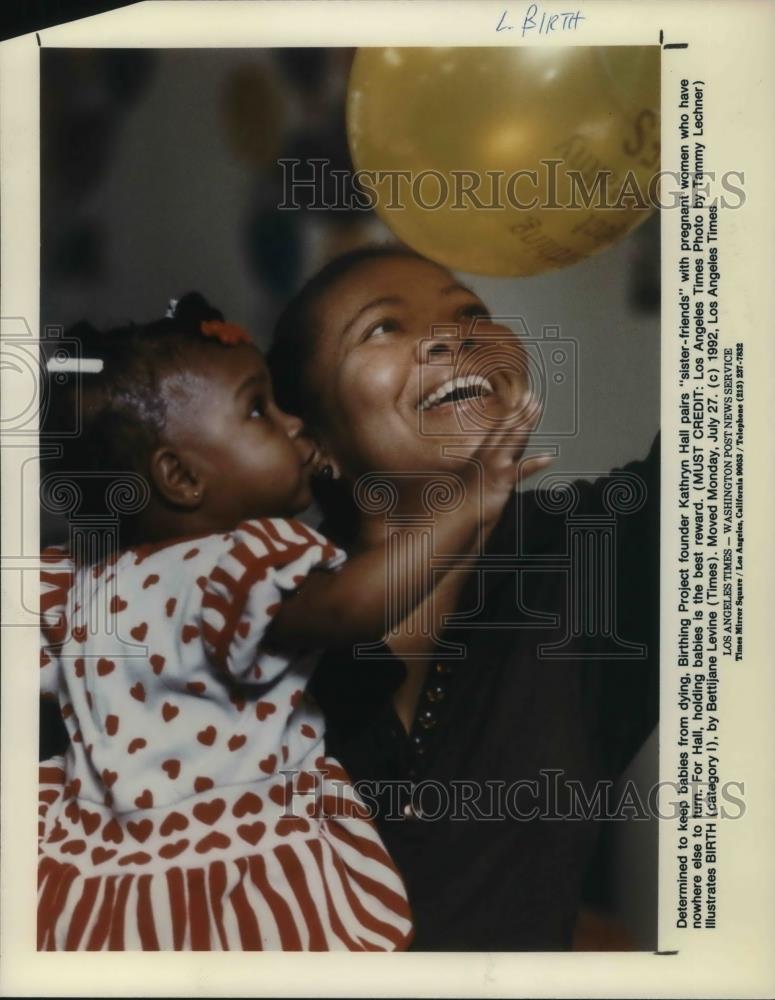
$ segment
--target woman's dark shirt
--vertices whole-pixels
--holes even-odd
[[[393,709],[392,695],[405,676],[405,666],[382,647],[379,659],[354,659],[351,653],[328,652],[321,662],[311,686],[327,717],[327,751],[341,760],[376,814],[379,829],[407,884],[416,924],[413,950],[557,950],[569,948],[585,875],[603,820],[568,819],[572,782],[577,782],[577,801],[595,802],[595,781],[614,783],[658,721],[659,546],[659,454],[657,438],[647,459],[588,482],[576,481],[577,502],[572,512],[562,508],[561,495],[531,492],[515,495],[488,541],[484,558],[501,562],[471,577],[460,598],[459,613],[471,612],[466,622],[446,629],[441,640],[465,644],[465,657],[457,658],[438,645],[409,735]],[[637,511],[612,514],[631,491]],[[643,645],[636,659],[622,655],[622,643]],[[598,601],[610,565],[611,601]],[[426,817],[403,813],[410,800]],[[569,640],[560,651],[539,647],[564,641]],[[535,818],[535,806],[546,815],[558,818]]]

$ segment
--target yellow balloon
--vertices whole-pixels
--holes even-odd
[[[367,48],[358,50],[351,71],[347,102],[348,138],[363,191],[373,191],[378,214],[401,240],[430,258],[457,270],[494,275],[530,275],[567,266],[622,239],[652,212],[655,193],[651,187],[659,170],[660,49],[656,46],[622,47]]]

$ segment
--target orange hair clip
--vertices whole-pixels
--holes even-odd
[[[228,345],[234,345],[240,343],[252,344],[252,340],[248,332],[241,326],[234,323],[215,320],[203,321],[200,325],[200,329],[203,335],[216,338],[222,343]]]

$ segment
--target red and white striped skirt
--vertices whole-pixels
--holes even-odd
[[[372,823],[365,817],[354,791],[343,799],[340,788],[333,804],[322,790],[322,807],[336,807],[310,826],[315,835],[301,834],[268,843],[261,851],[244,856],[212,860],[196,867],[180,863],[140,870],[134,863],[122,871],[99,872],[98,866],[110,851],[102,841],[87,842],[72,861],[65,859],[52,840],[61,840],[65,778],[62,757],[40,765],[40,798],[38,904],[38,950],[315,950],[392,951],[406,948],[411,940],[412,926],[404,886]]]

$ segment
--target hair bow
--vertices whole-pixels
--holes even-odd
[[[204,321],[200,324],[200,329],[203,335],[216,338],[222,343],[229,345],[234,345],[240,343],[252,344],[251,335],[241,326],[234,323],[216,320]]]

